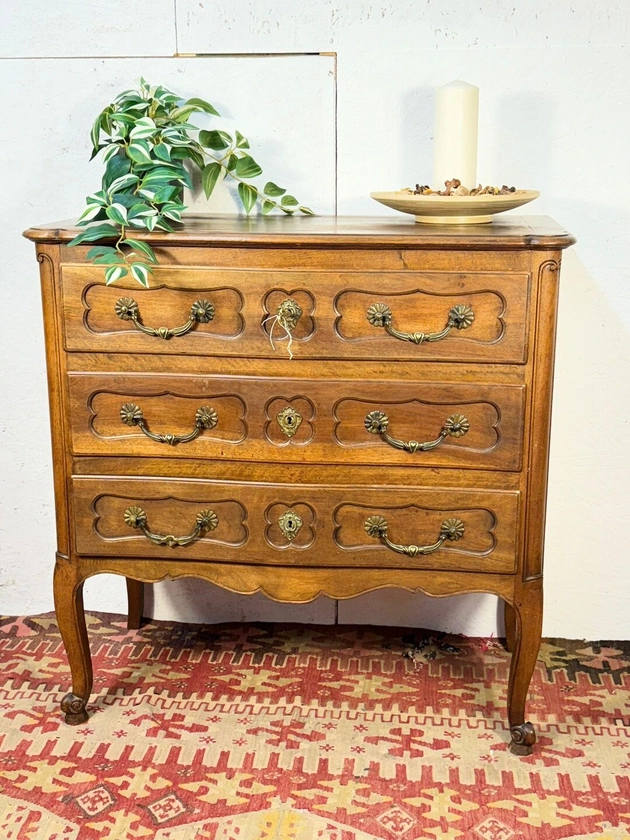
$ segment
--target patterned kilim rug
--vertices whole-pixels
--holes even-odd
[[[529,714],[539,733],[534,755],[523,759],[509,754],[505,707],[509,654],[492,641],[388,629],[339,626],[246,625],[192,626],[153,621],[139,631],[126,631],[123,618],[90,613],[89,624],[96,674],[90,721],[77,728],[63,724],[58,704],[69,685],[69,670],[53,616],[5,620],[0,627],[0,840],[370,840],[445,839],[510,840],[571,838],[613,840],[630,837],[630,643],[597,643],[554,640],[545,641],[530,692]]]

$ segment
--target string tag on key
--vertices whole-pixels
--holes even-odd
[[[275,347],[273,337],[274,330],[277,324],[284,332],[288,340],[287,349],[290,359],[293,358],[292,346],[293,340],[292,332],[295,328],[303,310],[295,300],[287,298],[278,305],[275,315],[271,315],[262,322],[263,327],[267,322],[271,321],[271,326],[269,330],[269,339],[273,350],[275,351]],[[280,336],[278,340],[285,340],[285,336]]]

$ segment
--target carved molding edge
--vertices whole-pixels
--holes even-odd
[[[292,298],[296,293],[300,293],[306,296],[310,301],[310,308],[308,311],[301,305],[302,313],[301,319],[302,323],[308,325],[308,330],[303,336],[293,337],[294,341],[302,342],[310,340],[315,332],[316,327],[314,319],[315,305],[315,300],[311,292],[304,288],[296,288],[289,290],[282,288],[274,288],[267,291],[264,295],[262,300],[263,318],[261,324],[263,330],[268,336],[270,327],[262,326],[267,318],[276,314],[276,306],[268,302],[274,294],[279,294],[284,295],[288,298]]]
[[[81,303],[83,307],[83,324],[86,331],[95,336],[106,336],[114,334],[128,335],[133,333],[133,329],[122,328],[114,330],[94,330],[89,323],[89,317],[93,307],[87,300],[87,296],[92,289],[106,286],[103,280],[85,284],[81,291]],[[239,338],[245,331],[245,319],[243,315],[244,301],[243,295],[236,287],[224,286],[209,288],[203,286],[198,292],[212,294],[218,292],[226,291],[235,293],[239,301],[239,306],[236,312],[238,320],[238,326],[236,331],[231,333],[220,333],[216,332],[208,333],[209,337],[226,340],[233,340]],[[186,293],[195,293],[195,288],[182,288],[164,281],[160,283],[152,282],[150,291],[166,288],[172,291]],[[126,289],[123,283],[118,287],[118,291]],[[133,286],[134,292],[138,286]]]
[[[161,560],[158,565],[155,560],[109,560],[105,558],[79,558],[82,579],[101,573],[124,575],[146,583],[190,577],[204,579],[236,594],[252,595],[260,592],[272,600],[282,603],[308,603],[323,595],[336,600],[342,600],[386,588],[396,588],[433,597],[442,597],[470,593],[492,593],[514,605],[514,578],[512,574],[451,573],[443,578],[436,578],[436,572],[429,570],[342,568],[317,568],[277,566],[258,566],[222,563],[212,564],[193,560],[179,561]],[[357,579],[357,572],[361,573],[361,583]]]
[[[339,304],[345,295],[360,295],[373,298],[377,300],[385,296],[389,298],[403,298],[413,295],[425,295],[431,297],[444,298],[448,297],[455,298],[459,294],[467,297],[475,295],[493,295],[501,300],[502,307],[496,318],[500,325],[500,329],[498,335],[488,341],[481,342],[476,338],[476,342],[485,345],[493,345],[500,342],[504,338],[506,331],[505,317],[507,310],[507,302],[503,293],[498,289],[478,289],[452,293],[436,292],[418,287],[410,290],[395,292],[387,290],[386,295],[382,289],[375,291],[356,288],[346,288],[339,292],[333,300],[333,306],[336,316],[334,324],[334,330],[339,339],[346,342],[364,342],[374,340],[370,334],[352,336],[344,335],[340,327],[345,314],[339,308]],[[474,336],[472,339],[464,335],[463,340],[475,341]]]

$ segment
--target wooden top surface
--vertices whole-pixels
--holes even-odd
[[[185,225],[174,233],[133,231],[134,238],[145,239],[153,245],[213,246],[236,247],[250,245],[261,247],[292,247],[375,248],[490,250],[515,250],[525,249],[550,250],[566,248],[576,242],[574,237],[547,216],[502,216],[488,224],[458,225],[431,225],[415,223],[411,218],[389,216],[385,217],[321,216],[267,217],[209,216],[185,216]],[[28,238],[39,243],[67,243],[80,231],[71,220],[31,228],[23,234]]]

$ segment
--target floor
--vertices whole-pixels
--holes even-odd
[[[496,641],[375,627],[250,624],[204,626],[151,622],[138,631],[127,631],[124,617],[93,613],[87,617],[96,672],[89,722],[76,728],[65,725],[57,704],[70,685],[67,663],[53,614],[0,620],[0,835],[13,840],[309,840],[414,840],[418,839],[515,840],[572,838],[618,840],[630,838],[630,642],[544,641],[530,692],[529,715],[540,736],[533,755],[523,759],[509,754],[505,702],[510,655]]]

